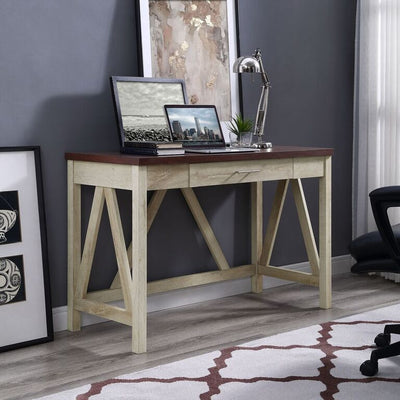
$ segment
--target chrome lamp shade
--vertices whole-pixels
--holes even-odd
[[[256,58],[252,56],[242,56],[237,59],[234,63],[233,68],[233,72],[238,73],[260,73],[261,69],[260,64]]]

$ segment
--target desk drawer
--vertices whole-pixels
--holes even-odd
[[[293,165],[292,160],[284,159],[279,159],[275,160],[257,160],[233,162],[224,162],[201,164],[190,164],[190,187],[214,185],[242,183],[273,180],[288,179],[293,177]]]
[[[189,168],[188,164],[184,164],[180,165],[152,165],[147,167],[148,190],[158,190],[189,187]]]

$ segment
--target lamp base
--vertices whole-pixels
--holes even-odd
[[[272,148],[272,143],[270,142],[256,142],[258,143],[254,143],[253,146],[254,147],[258,149],[265,149]]]

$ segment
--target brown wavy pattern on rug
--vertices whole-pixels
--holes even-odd
[[[346,322],[337,321],[320,324],[321,328],[318,332],[320,336],[317,338],[318,344],[312,345],[291,345],[285,346],[263,345],[254,347],[246,346],[236,346],[224,349],[220,352],[220,356],[212,360],[213,365],[208,368],[209,374],[197,377],[186,377],[178,376],[170,378],[163,378],[141,377],[137,379],[123,379],[115,378],[91,384],[90,389],[85,393],[79,394],[75,400],[89,400],[94,396],[101,393],[102,389],[109,385],[118,384],[132,384],[139,385],[143,383],[155,382],[166,384],[183,381],[188,382],[205,382],[208,386],[208,391],[200,394],[199,400],[211,400],[212,396],[220,393],[220,386],[229,383],[253,383],[261,381],[280,382],[307,381],[316,381],[326,385],[326,390],[320,393],[321,399],[326,400],[331,400],[334,394],[339,392],[338,384],[346,383],[391,382],[400,382],[400,378],[396,379],[387,378],[378,376],[369,378],[363,377],[360,374],[360,379],[350,378],[337,378],[331,374],[331,370],[335,367],[334,360],[338,357],[334,354],[340,350],[347,350],[362,351],[374,346],[345,347],[331,345],[328,340],[332,338],[331,333],[334,326],[366,324],[383,325],[390,323],[400,323],[399,321],[382,320],[380,321],[367,321],[360,320],[356,321]],[[255,352],[267,349],[289,350],[298,348],[321,350],[325,356],[320,359],[323,365],[318,370],[319,374],[315,376],[295,376],[293,375],[280,378],[269,376],[256,376],[247,379],[243,379],[232,377],[222,377],[220,373],[223,369],[227,367],[226,361],[232,358],[234,352],[248,351]]]

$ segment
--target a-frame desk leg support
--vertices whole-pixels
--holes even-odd
[[[261,275],[264,275],[319,287],[320,299],[320,307],[326,309],[331,308],[331,157],[324,160],[324,173],[319,182],[319,255],[300,179],[283,180],[278,183],[267,227],[265,236],[256,270],[257,274],[253,278],[252,290],[259,293],[262,289]],[[275,267],[270,265],[271,257],[289,183],[291,184],[305,246],[311,271],[305,272],[294,270],[284,267]],[[253,246],[252,257],[256,257],[260,245],[259,241],[261,228],[258,224],[257,218],[261,216],[261,188],[257,188],[256,184],[252,184],[252,220]]]

